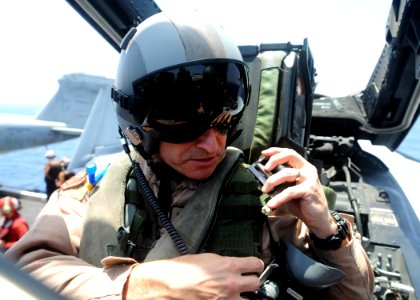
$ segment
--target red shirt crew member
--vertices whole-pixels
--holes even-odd
[[[27,233],[28,229],[28,225],[25,219],[19,214],[18,210],[19,204],[17,199],[13,197],[7,196],[0,199],[0,212],[2,217],[0,223],[0,252],[3,252],[7,250],[17,242],[21,237]]]

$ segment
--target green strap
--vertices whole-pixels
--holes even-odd
[[[147,216],[145,211],[143,210],[137,209],[134,215],[134,216],[131,227],[130,228],[130,240],[132,241],[136,241],[136,243],[142,244],[141,243],[141,241],[137,241],[135,240],[131,238],[133,237],[137,237],[141,236],[140,233],[143,226],[146,220]]]

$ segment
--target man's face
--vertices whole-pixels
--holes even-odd
[[[221,133],[216,129],[212,128],[203,133],[199,138],[192,142],[177,144],[162,142],[160,144],[160,156],[165,163],[183,175],[191,179],[198,180],[204,180],[210,176],[224,157],[227,135]]]

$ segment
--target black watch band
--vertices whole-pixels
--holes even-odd
[[[315,247],[321,250],[335,250],[341,248],[342,242],[348,238],[350,231],[346,222],[342,216],[338,212],[334,211],[330,211],[331,216],[333,217],[337,224],[338,229],[336,233],[324,239],[318,238],[314,233],[309,233],[310,238],[312,241]]]

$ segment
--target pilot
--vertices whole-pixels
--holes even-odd
[[[274,299],[292,295],[297,299],[373,299],[373,273],[367,257],[356,234],[352,232],[351,218],[330,211],[315,167],[293,150],[273,147],[261,152],[268,160],[264,167],[267,172],[282,164],[290,165],[269,178],[262,188],[247,170],[240,150],[230,146],[237,135],[237,128],[249,99],[248,70],[237,47],[221,28],[192,13],[185,15],[158,13],[145,20],[122,41],[123,48],[112,93],[125,151],[112,161],[104,176],[93,188],[84,171],[75,175],[48,202],[30,232],[8,252],[7,256],[37,279],[71,299]],[[330,278],[306,278],[304,273],[317,265],[328,272]],[[264,197],[283,182],[294,183],[265,203]],[[296,264],[286,258],[289,254],[306,258]],[[308,268],[299,273],[300,265]],[[264,206],[268,215],[261,213]]]
[[[17,242],[23,236],[27,233],[28,229],[28,225],[24,217],[20,215],[18,211],[19,205],[18,199],[14,197],[8,196],[0,198],[0,212],[2,217],[0,224],[0,252],[4,253],[3,252],[7,250]]]

